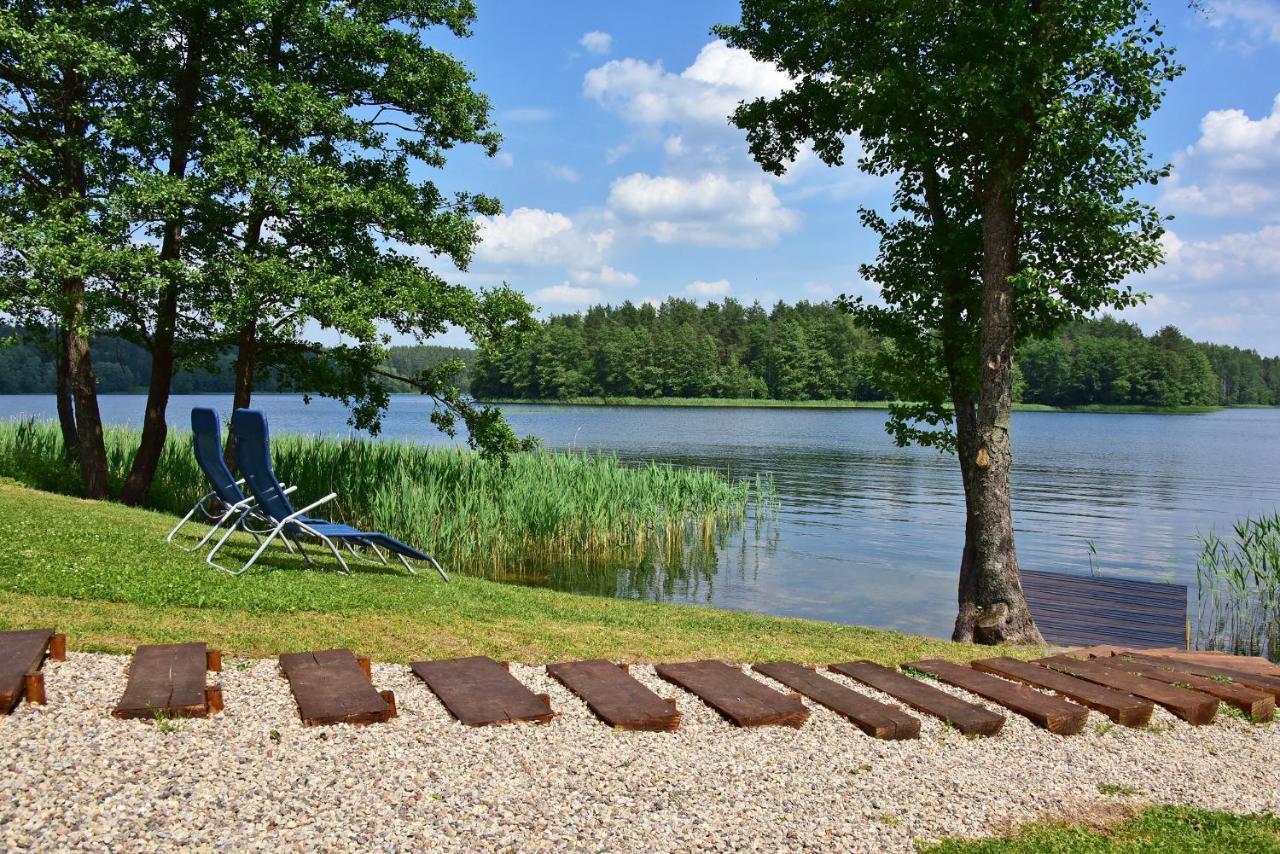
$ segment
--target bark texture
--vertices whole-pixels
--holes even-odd
[[[967,502],[967,544],[959,588],[959,610],[952,639],[985,643],[1042,643],[1023,594],[1013,532],[1010,481],[1012,458],[1010,428],[1012,409],[1012,377],[1016,323],[1012,277],[1016,270],[1018,237],[1012,178],[998,170],[991,178],[982,196],[983,290],[979,340],[980,358],[978,392],[972,428],[957,427],[971,437],[960,443],[961,467],[965,474]]]

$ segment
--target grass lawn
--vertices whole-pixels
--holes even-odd
[[[1093,827],[1062,823],[1048,823],[1029,825],[1006,837],[977,840],[954,840],[918,847],[925,854],[1122,854],[1179,852],[1183,854],[1215,854],[1219,852],[1280,852],[1280,819],[1270,815],[1240,816],[1179,806],[1154,806],[1111,826]]]
[[[510,585],[457,575],[447,585],[427,566],[414,578],[402,571],[361,566],[348,578],[333,572],[331,558],[314,569],[275,546],[244,577],[229,577],[163,540],[176,519],[168,515],[32,490],[0,479],[0,629],[52,625],[67,633],[72,649],[123,652],[142,642],[208,641],[233,654],[257,656],[345,645],[384,661],[477,654],[525,662],[594,657],[647,662],[711,656],[741,662],[787,658],[809,663],[866,658],[889,664],[928,656],[959,660],[990,654],[992,650],[886,631],[704,608],[599,598]],[[226,546],[220,556],[243,562],[253,541],[237,536],[237,546]]]

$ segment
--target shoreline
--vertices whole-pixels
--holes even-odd
[[[477,399],[478,403],[496,405],[590,406],[605,407],[801,409],[870,410],[887,411],[894,401],[789,400],[763,399],[695,398],[578,397],[562,399],[521,399],[507,398]],[[1168,407],[1113,404],[1093,404],[1077,407],[1061,407],[1031,403],[1014,403],[1013,410],[1019,412],[1046,412],[1059,413],[1197,415],[1214,413],[1236,408],[1257,409],[1273,409],[1278,407],[1262,406],[1193,406],[1172,408]]]

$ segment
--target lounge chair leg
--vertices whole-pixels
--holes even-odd
[[[397,554],[398,558],[402,564],[410,574],[416,576],[416,572],[403,555]]]
[[[299,553],[303,556],[308,566],[315,566],[314,561],[306,551],[301,541],[295,541],[295,543]]]
[[[443,579],[447,582],[450,580],[444,569],[434,557],[428,556],[430,561],[439,573]]]

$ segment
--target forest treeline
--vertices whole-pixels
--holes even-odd
[[[20,330],[0,326],[0,394],[18,394],[53,393],[55,388],[55,367],[51,337],[34,331]],[[151,369],[151,356],[145,349],[120,338],[103,335],[93,339],[94,365],[100,393],[145,393]],[[458,360],[464,364],[454,383],[462,390],[467,390],[475,349],[430,345],[390,347],[385,365],[390,372],[403,376],[413,377],[448,360]],[[234,386],[234,353],[228,352],[207,367],[196,370],[181,369],[174,377],[172,389],[174,394],[232,393]],[[273,370],[266,370],[259,379],[258,390],[269,393],[284,391],[310,391],[294,387]],[[409,384],[385,378],[384,383],[394,392],[415,392]]]
[[[796,400],[883,400],[871,371],[872,357],[884,344],[833,303],[778,304],[771,309],[730,299],[701,306],[689,300],[670,299],[660,305],[595,306],[584,313],[552,316],[533,332],[476,358],[470,390],[479,398],[556,399],[592,396],[627,397],[697,397]],[[1231,346],[1195,343],[1170,325],[1147,337],[1137,325],[1106,317],[1072,323],[1057,338],[1024,343],[1018,355],[1015,393],[1022,402],[1068,407],[1098,404],[1167,407],[1218,405],[1280,405],[1280,359]]]
[[[577,397],[703,397],[796,400],[882,400],[869,366],[882,343],[831,303],[777,304],[771,310],[730,300],[702,305],[673,298],[660,305],[595,306],[584,314],[555,315],[501,350],[483,354],[471,349],[434,346],[391,346],[386,367],[398,375],[413,376],[450,358],[465,364],[456,384],[483,399],[561,399]],[[1070,324],[1056,339],[1025,342],[1018,353],[1016,391],[1021,402],[1070,407],[1098,404],[1143,406],[1280,405],[1280,359],[1231,346],[1193,342],[1170,325],[1147,337],[1137,325],[1107,317]],[[53,352],[34,335],[0,328],[0,338],[11,342],[0,349],[0,393],[51,393],[54,388]],[[94,343],[99,390],[106,393],[144,392],[150,368],[148,352],[124,340],[101,335]],[[230,353],[209,369],[179,372],[174,381],[174,393],[231,393],[234,378]],[[298,390],[270,372],[261,378],[259,389],[266,392]],[[392,391],[412,391],[409,386],[387,380]]]

